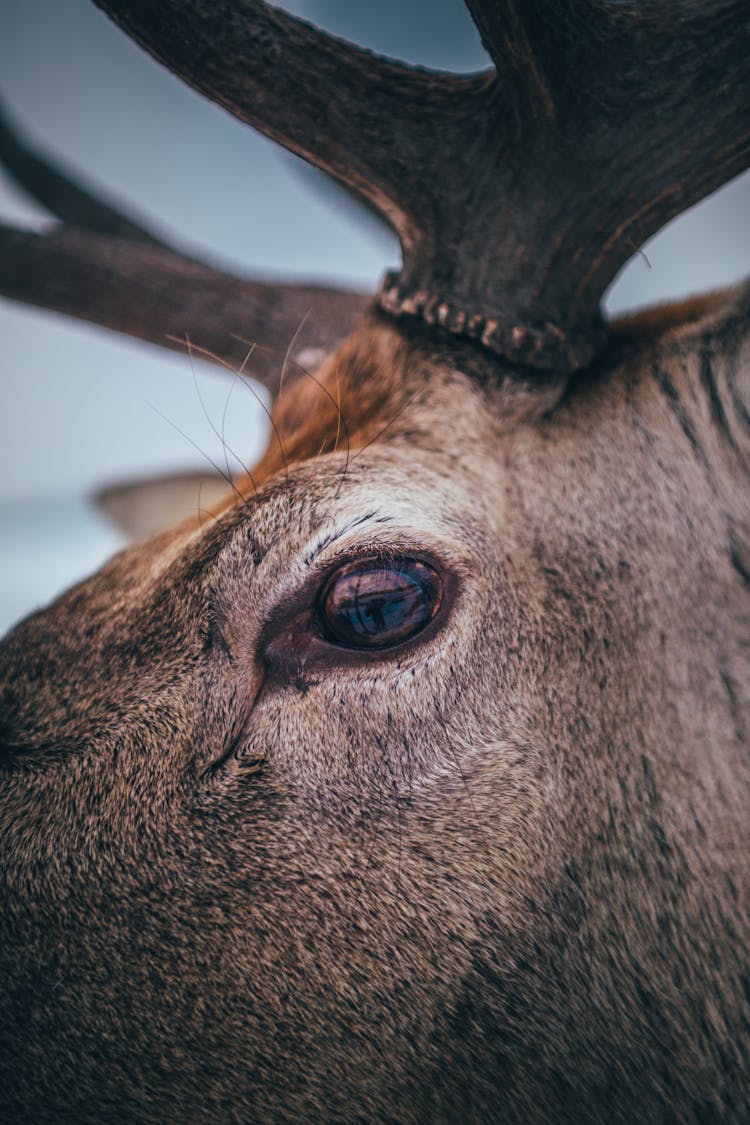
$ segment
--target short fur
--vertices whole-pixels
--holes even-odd
[[[220,512],[132,548],[11,633],[0,650],[2,909],[0,924],[0,1117],[11,1122],[301,1121],[705,1122],[749,1119],[750,983],[748,973],[750,497],[750,290],[716,299],[683,327],[622,332],[594,369],[554,395],[475,368],[468,352],[443,353],[374,319],[296,397],[279,403],[267,458]],[[369,660],[310,641],[308,605],[332,564],[372,552],[430,554],[451,580],[450,610],[426,638]]]

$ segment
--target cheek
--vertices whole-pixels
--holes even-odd
[[[263,770],[257,784],[293,794],[304,803],[322,801],[331,816],[366,820],[388,798],[407,793],[422,770],[419,759],[427,732],[431,757],[442,752],[435,743],[434,718],[416,714],[409,693],[398,699],[391,686],[391,676],[369,677],[364,682],[337,683],[325,678],[293,681],[280,690],[270,684],[259,700],[248,728],[247,741],[237,749],[247,759],[263,758]]]

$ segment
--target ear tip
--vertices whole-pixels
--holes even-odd
[[[93,503],[116,527],[131,539],[147,538],[180,522],[202,509],[209,508],[223,498],[229,488],[226,481],[219,473],[188,471],[157,476],[152,478],[117,483],[100,488],[91,497]]]

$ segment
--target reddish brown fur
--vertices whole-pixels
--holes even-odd
[[[353,336],[314,374],[301,369],[293,371],[293,377],[282,391],[272,409],[272,428],[266,453],[252,472],[252,480],[234,482],[241,491],[260,486],[272,475],[290,465],[338,451],[352,454],[376,438],[380,430],[393,420],[404,400],[404,388],[401,376],[409,349],[407,343],[392,332],[384,332],[373,323]]]

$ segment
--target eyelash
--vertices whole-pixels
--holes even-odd
[[[325,638],[333,645],[352,650],[385,651],[413,639],[426,627],[439,610],[442,599],[442,582],[438,570],[421,560],[408,557],[398,557],[390,560],[367,558],[352,560],[338,567],[321,587],[316,603],[317,620]]]
[[[395,551],[368,552],[354,557],[348,554],[334,561],[293,597],[275,608],[269,617],[260,637],[259,656],[270,676],[281,680],[298,678],[304,669],[306,676],[313,669],[320,671],[337,667],[391,660],[397,654],[425,643],[441,628],[447,618],[458,589],[458,577],[433,557],[406,549],[403,553]],[[440,596],[434,610],[421,628],[389,645],[380,647],[346,647],[327,636],[320,610],[321,601],[338,573],[349,568],[369,567],[382,571],[407,561],[424,567],[436,576],[440,586]]]

